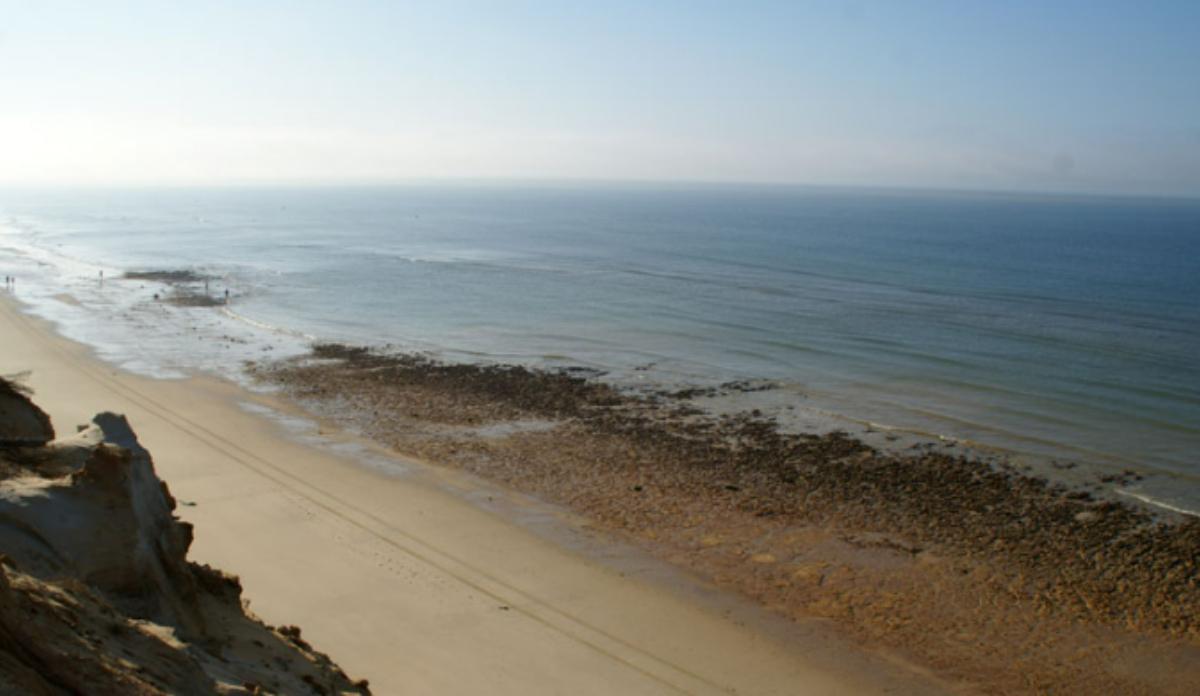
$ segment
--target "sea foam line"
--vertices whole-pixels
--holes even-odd
[[[315,342],[318,340],[316,336],[303,332],[275,325],[248,317],[234,311],[225,305],[220,310],[221,313],[230,319],[241,322],[258,329],[305,340],[309,342]]]
[[[1149,505],[1187,516],[1200,518],[1200,512],[1172,505],[1158,500],[1146,495],[1119,489],[1114,489],[1117,494],[1133,498]]]

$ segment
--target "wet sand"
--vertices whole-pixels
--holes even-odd
[[[550,373],[509,366],[447,365],[410,355],[386,356],[343,346],[319,346],[311,358],[257,367],[257,378],[277,386],[330,425],[354,429],[404,454],[464,471],[565,506],[655,555],[799,622],[821,616],[865,648],[886,650],[960,685],[990,693],[1195,693],[1200,684],[1200,521],[1155,519],[1146,511],[993,464],[924,447],[907,454],[880,451],[844,434],[786,434],[760,414],[709,416],[690,405],[695,394],[632,395],[570,372]]]
[[[472,495],[505,498],[526,509],[555,510],[504,489],[458,479],[458,495],[426,482],[446,471],[401,458],[341,430],[327,433],[361,448],[350,456],[310,445],[274,421],[247,412],[248,401],[286,410],[288,402],[251,394],[227,383],[205,379],[164,381],[139,378],[97,361],[86,348],[55,336],[46,324],[19,314],[7,297],[0,300],[0,373],[20,373],[63,433],[102,409],[125,412],[179,502],[178,513],[197,529],[191,557],[239,575],[252,610],[267,622],[303,625],[305,639],[357,676],[368,678],[375,693],[744,693],[748,694],[937,693],[948,689],[947,682],[905,664],[891,652],[862,650],[820,621],[808,620],[781,627],[754,607],[644,558],[634,574],[621,544],[563,518],[564,534],[589,535],[590,556],[554,543],[471,500]],[[399,469],[426,475],[395,475],[362,464],[365,451]],[[531,431],[519,426],[507,436]]]

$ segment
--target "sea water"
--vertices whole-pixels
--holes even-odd
[[[316,339],[430,352],[445,359],[592,367],[625,384],[665,386],[766,378],[799,404],[864,422],[1036,455],[1151,473],[1143,488],[1161,503],[1200,510],[1200,201],[740,186],[508,185],[482,183],[355,188],[275,188],[0,191],[0,273],[17,277],[15,295],[31,310],[120,366],[164,378],[206,369],[235,377],[243,362],[300,354]],[[230,305],[188,309],[156,300],[168,291],[159,283],[121,279],[125,271],[189,269],[211,276],[207,292],[219,300],[230,291]]]

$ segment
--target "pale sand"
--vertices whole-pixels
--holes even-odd
[[[252,609],[268,623],[301,625],[305,638],[356,677],[368,678],[377,694],[591,694],[725,693],[766,694],[938,693],[943,685],[876,655],[854,650],[817,622],[784,630],[732,598],[714,601],[693,582],[664,572],[647,579],[625,576],[620,562],[587,557],[428,482],[430,476],[390,476],[296,439],[273,421],[247,413],[238,403],[263,400],[217,380],[162,381],[139,378],[96,360],[86,348],[56,336],[47,325],[20,314],[8,297],[0,298],[0,374],[31,372],[26,381],[62,436],[104,409],[125,413],[181,505],[178,513],[197,527],[191,557],[240,576]],[[624,551],[614,543],[605,554],[619,557]]]

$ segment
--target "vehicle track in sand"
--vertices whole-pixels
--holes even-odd
[[[329,515],[369,535],[389,547],[511,610],[547,630],[585,647],[672,692],[681,693],[737,693],[734,687],[721,684],[593,624],[468,562],[449,551],[396,527],[373,513],[335,495],[318,489],[269,459],[245,448],[159,400],[109,375],[56,344],[9,303],[0,302],[0,309],[34,341],[57,354],[78,373],[211,450],[292,494],[300,497]]]

